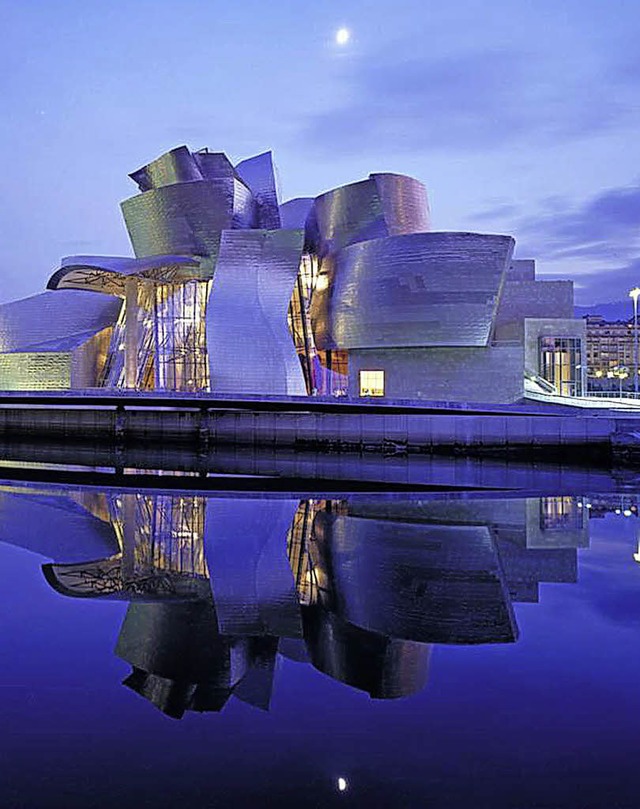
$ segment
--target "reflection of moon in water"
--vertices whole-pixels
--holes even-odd
[[[345,45],[350,39],[351,35],[348,29],[343,27],[339,29],[336,33],[336,37],[335,37],[337,45]]]

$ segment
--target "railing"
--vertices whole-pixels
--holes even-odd
[[[587,397],[619,399],[621,400],[628,399],[635,399],[640,400],[640,393],[636,394],[635,392],[626,390],[621,391],[617,390],[594,390],[592,391],[587,391],[586,395]]]

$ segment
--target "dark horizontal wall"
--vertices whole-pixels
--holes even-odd
[[[560,318],[569,319],[573,318],[573,281],[511,281],[508,277],[503,289],[498,308],[494,337],[498,341],[522,341],[524,337],[524,318]]]
[[[517,345],[473,348],[437,348],[371,349],[353,350],[349,352],[349,395],[354,398],[359,397],[359,370],[385,370],[385,396],[389,398],[508,403],[523,397],[523,345]]]

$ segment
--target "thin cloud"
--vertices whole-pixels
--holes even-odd
[[[377,58],[360,56],[347,63],[341,77],[348,99],[331,109],[315,114],[306,121],[298,135],[305,145],[324,152],[360,153],[365,150],[421,151],[431,149],[466,152],[496,149],[517,143],[546,141],[550,143],[587,136],[625,123],[632,113],[628,103],[614,98],[607,88],[608,78],[596,85],[589,76],[548,75],[531,55],[519,52],[493,51],[450,55],[443,57],[405,57],[410,48],[400,48],[393,54],[379,54]]]

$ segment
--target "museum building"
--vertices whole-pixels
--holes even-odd
[[[581,395],[585,373],[585,322],[573,317],[573,282],[537,280],[532,260],[513,260],[514,238],[502,235],[431,231],[427,189],[415,179],[398,174],[377,174],[313,197],[280,203],[275,169],[270,151],[233,165],[225,154],[179,146],[130,175],[140,191],[121,205],[135,257],[75,256],[64,258],[43,293],[0,306],[0,390],[120,388],[244,395],[321,395],[455,401],[514,402],[531,390]]]

